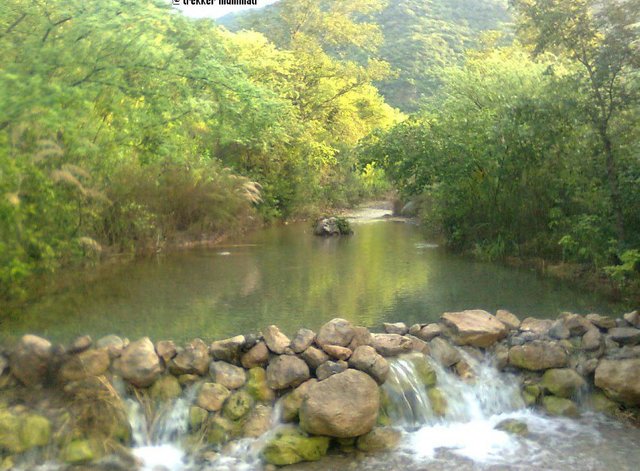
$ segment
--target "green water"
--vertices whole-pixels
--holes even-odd
[[[354,224],[355,236],[329,239],[314,237],[306,223],[270,228],[216,248],[173,253],[119,267],[99,280],[41,300],[0,325],[0,336],[8,341],[29,331],[63,343],[80,334],[89,334],[96,338],[108,334],[115,334],[134,339],[145,335],[157,340],[169,338],[181,341],[197,337],[207,340],[256,331],[274,322],[290,334],[303,325],[315,329],[330,318],[343,317],[359,324],[379,329],[383,321],[428,322],[436,320],[443,311],[480,308],[492,311],[505,307],[520,316],[554,317],[563,310],[619,315],[621,311],[595,295],[574,290],[555,281],[540,279],[533,273],[467,260],[426,244],[417,226],[402,222],[380,221]]]

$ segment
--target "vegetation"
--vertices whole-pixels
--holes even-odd
[[[372,59],[367,67],[326,55],[321,38],[332,37],[331,46],[362,50],[362,57],[376,50],[369,37],[379,37],[378,27],[358,20],[374,1],[330,12],[317,11],[310,32],[287,36],[287,23],[282,23],[282,41],[274,45],[257,32],[230,33],[209,20],[193,21],[175,12],[167,1],[111,0],[90,5],[79,0],[26,2],[10,0],[0,14],[0,108],[4,111],[0,117],[0,298],[22,298],[28,281],[36,275],[50,273],[62,266],[94,260],[104,251],[154,251],[181,237],[193,238],[237,230],[259,216],[267,219],[286,216],[314,205],[341,204],[364,193],[371,178],[356,169],[351,150],[369,132],[392,125],[400,115],[385,103],[370,82],[385,76],[388,66]],[[292,9],[291,23],[301,9]],[[337,33],[351,27],[348,37]]]
[[[451,248],[474,251],[489,260],[509,256],[532,257],[583,264],[597,273],[611,275],[622,287],[639,286],[640,206],[640,150],[638,146],[639,36],[640,3],[636,0],[609,2],[580,0],[525,0],[513,2],[518,19],[519,41],[509,46],[487,46],[478,51],[467,51],[465,65],[446,68],[441,75],[443,89],[435,102],[388,132],[371,136],[361,153],[383,168],[407,198],[420,197],[427,225],[440,229]]]

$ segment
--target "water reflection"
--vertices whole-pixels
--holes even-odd
[[[377,326],[384,321],[427,322],[436,319],[443,311],[470,308],[498,309],[507,308],[521,316],[555,317],[562,310],[619,314],[619,310],[590,293],[577,292],[550,280],[541,280],[531,273],[472,261],[451,255],[424,240],[415,226],[400,222],[380,222],[355,225],[355,236],[340,238],[316,238],[306,223],[268,229],[216,248],[178,253],[135,262],[95,282],[43,300],[29,307],[15,319],[2,323],[2,335],[6,338],[32,332],[65,342],[81,332],[97,336],[113,333],[131,338],[147,335],[154,339],[169,338],[184,340],[198,336],[208,340],[258,329],[275,322],[291,334],[300,326],[316,328],[330,318],[341,316],[363,325]]]

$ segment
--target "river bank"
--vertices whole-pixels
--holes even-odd
[[[221,460],[239,459],[238,447],[250,447],[251,453],[241,459],[251,470],[261,463],[281,466],[321,459],[327,454],[392,452],[407,438],[406,431],[441,424],[465,423],[468,404],[480,400],[483,425],[502,439],[529,435],[528,426],[535,430],[539,415],[530,418],[528,410],[539,410],[540,417],[577,417],[591,409],[620,419],[637,421],[640,402],[640,314],[632,311],[619,320],[599,315],[562,314],[557,320],[528,318],[521,320],[506,310],[491,314],[478,310],[443,314],[438,323],[420,324],[385,323],[383,333],[375,333],[342,319],[332,319],[316,332],[303,328],[290,338],[273,325],[256,334],[239,335],[207,344],[198,338],[181,345],[169,340],[152,343],[147,337],[132,342],[112,335],[94,341],[85,335],[64,346],[27,334],[15,348],[0,355],[1,379],[0,441],[4,469],[24,469],[25,463],[60,462],[72,465],[92,462],[91,469],[150,469],[144,462],[165,448],[175,456],[175,464],[162,463],[170,471],[220,469]],[[491,406],[499,390],[501,400]],[[509,420],[493,419],[507,413]]]

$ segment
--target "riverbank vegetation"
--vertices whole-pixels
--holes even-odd
[[[423,109],[389,131],[372,136],[361,152],[384,170],[406,198],[420,200],[422,217],[429,228],[440,231],[451,248],[474,252],[483,258],[494,260],[515,256],[576,264],[626,293],[640,292],[640,175],[639,118],[640,56],[638,27],[640,3],[636,1],[604,2],[579,0],[542,2],[534,0],[513,0],[518,39],[508,46],[501,45],[502,36],[485,36],[485,45],[476,51],[467,51],[464,65],[442,68],[440,92]]]

